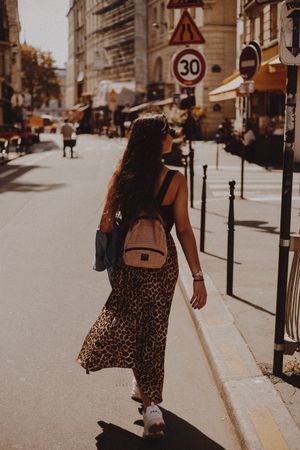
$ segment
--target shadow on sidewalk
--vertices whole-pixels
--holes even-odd
[[[248,305],[258,310],[266,313],[270,315],[275,317],[276,315],[276,314],[262,307],[250,302],[249,301],[242,298],[238,296],[233,294],[233,295],[228,296],[230,297],[239,300],[239,301]]]
[[[264,225],[269,223],[268,222],[262,221],[250,220],[246,220],[244,221],[235,221],[235,226],[240,226],[252,228],[256,228],[258,232],[259,231],[260,231],[272,234],[278,235],[280,234],[279,231],[275,231],[278,227],[268,226]]]
[[[211,256],[213,257],[221,260],[227,262],[227,258],[223,257],[210,253],[206,251],[202,252],[206,255]],[[238,265],[242,265],[242,263],[237,261],[234,261],[234,264]]]
[[[0,178],[0,194],[4,192],[10,191],[19,192],[43,192],[47,191],[61,188],[66,185],[63,183],[41,184],[37,183],[20,183],[16,182],[16,179],[24,175],[28,172],[35,169],[46,169],[46,167],[42,167],[38,165],[27,165],[29,166],[15,165],[11,166],[1,166],[0,171],[0,175],[5,175]]]
[[[100,420],[98,423],[103,430],[102,434],[96,437],[96,447],[100,450],[146,450],[150,449],[161,450],[197,450],[201,449],[210,450],[225,450],[224,448],[208,437],[192,425],[169,411],[161,407],[166,424],[166,430],[164,438],[155,440],[145,440],[135,434],[121,428],[116,425],[106,423]],[[138,420],[134,423],[143,427],[143,420]]]
[[[51,140],[46,140],[48,141],[41,141],[31,146],[30,151],[32,153],[36,153],[53,150],[61,150],[61,148],[56,142]]]

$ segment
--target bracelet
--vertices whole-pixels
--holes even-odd
[[[203,277],[201,278],[193,279],[193,282],[204,282],[204,278]]]
[[[198,272],[192,274],[193,279],[199,279],[199,277],[203,279],[203,273],[200,269]]]

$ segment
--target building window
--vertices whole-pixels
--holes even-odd
[[[5,74],[5,58],[3,53],[1,53],[0,56],[0,76],[4,76]]]
[[[156,33],[159,26],[158,22],[157,13],[157,9],[155,6],[152,11],[152,18],[151,23],[150,25],[152,29],[152,33],[151,34],[153,39],[157,38],[156,37]]]
[[[154,70],[154,76],[153,78],[156,83],[164,81],[163,80],[163,67],[162,58],[160,57],[158,58],[157,58],[155,63]]]
[[[278,36],[278,5],[276,4],[272,4],[274,5],[270,5],[270,40],[273,40],[277,38]]]
[[[260,24],[259,41],[260,45],[263,45],[264,43],[264,15],[263,11],[260,15],[259,20],[260,20]]]
[[[250,40],[253,40],[255,35],[255,21],[256,20],[252,19],[250,21]]]
[[[253,37],[256,41],[260,42],[260,17],[256,17],[254,21],[254,33]]]
[[[165,6],[163,2],[162,2],[160,6],[160,34],[163,34],[166,28],[165,10]]]
[[[174,9],[170,9],[169,12],[169,28],[172,29],[174,28]]]

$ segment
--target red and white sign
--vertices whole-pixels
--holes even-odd
[[[172,63],[172,71],[174,76],[179,83],[184,86],[188,87],[192,87],[197,85],[204,78],[206,70],[206,63],[204,58],[202,54],[197,50],[191,48],[187,48],[178,52],[173,56]]]
[[[252,78],[260,67],[260,60],[258,52],[254,45],[247,45],[242,51],[240,56],[239,65],[239,70],[242,77],[246,80],[248,80]]]
[[[169,42],[169,45],[178,45],[197,44],[201,44],[205,43],[205,40],[196,24],[186,9],[182,15],[177,25]]]
[[[167,8],[174,8],[174,9],[194,7],[203,7],[203,0],[170,0],[168,4],[167,3]]]

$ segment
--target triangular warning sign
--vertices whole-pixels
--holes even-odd
[[[201,33],[196,24],[188,12],[189,11],[184,11],[179,21],[169,42],[169,45],[173,45],[200,44],[204,43],[205,41]]]
[[[203,0],[170,0],[168,4],[167,3],[167,8],[171,9],[172,8],[180,8],[199,7],[203,7]]]

